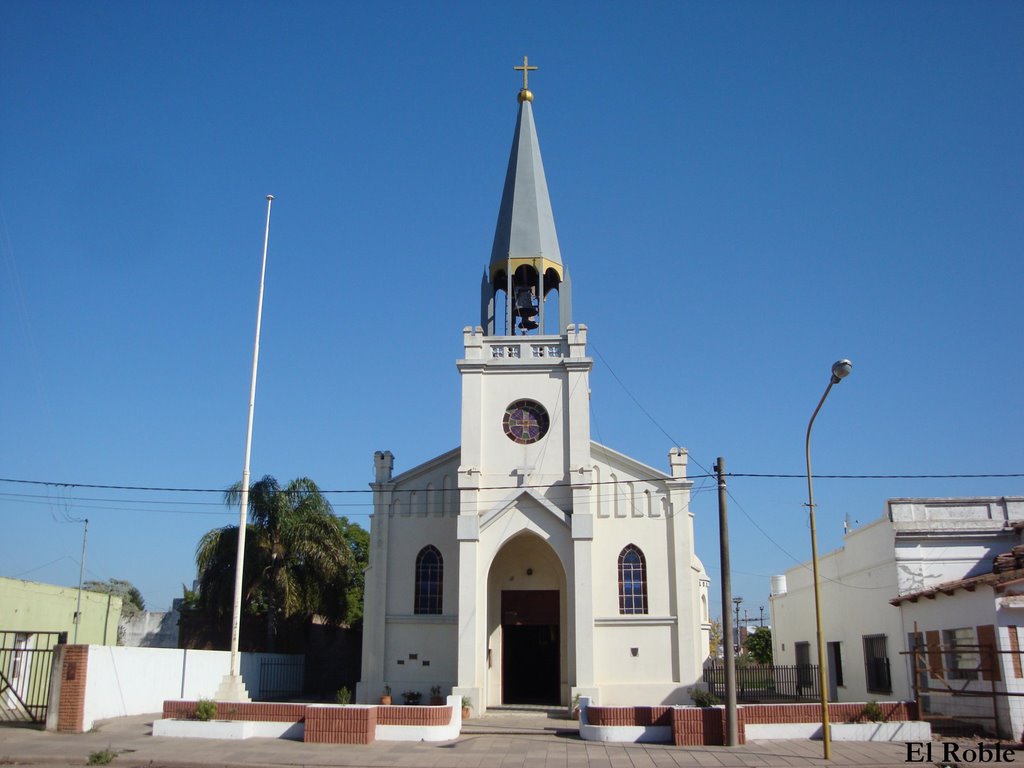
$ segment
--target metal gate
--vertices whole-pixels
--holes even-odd
[[[0,630],[0,721],[46,722],[49,689],[54,647],[67,641],[67,632],[40,632],[9,630]]]

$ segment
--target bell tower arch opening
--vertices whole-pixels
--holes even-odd
[[[556,706],[565,704],[567,669],[566,575],[560,559],[547,541],[532,532],[522,532],[505,543],[494,557],[488,573],[487,652],[488,706],[527,704]]]

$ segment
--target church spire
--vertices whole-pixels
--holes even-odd
[[[482,285],[482,324],[487,335],[536,332],[543,334],[554,318],[545,319],[545,304],[553,288],[558,291],[558,335],[563,334],[571,319],[568,271],[562,263],[551,205],[532,112],[533,93],[528,90],[528,73],[538,68],[530,65],[524,55],[523,65],[514,68],[523,72],[523,87],[518,93],[519,111],[498,217],[490,262]],[[503,291],[506,299],[504,317],[496,317],[496,296]]]

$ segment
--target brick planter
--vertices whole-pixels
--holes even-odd
[[[369,744],[375,742],[378,708],[374,706],[353,706],[309,705],[306,709],[304,741],[311,743],[354,744]]]

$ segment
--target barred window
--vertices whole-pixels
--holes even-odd
[[[416,559],[414,614],[442,614],[443,559],[438,549],[432,545],[428,545],[419,552]]]
[[[869,693],[883,693],[887,694],[892,692],[891,678],[889,662],[887,655],[887,639],[885,635],[863,636],[864,655],[866,682],[866,688]]]
[[[623,549],[618,558],[619,614],[648,614],[648,608],[646,582],[646,565],[642,551],[633,544],[629,544]]]

